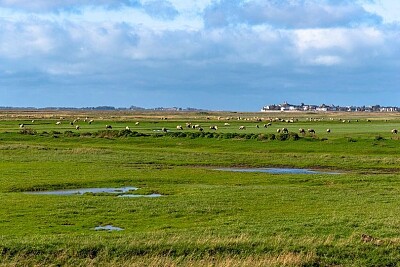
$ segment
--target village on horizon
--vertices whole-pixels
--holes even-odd
[[[320,104],[322,105],[306,104],[302,103],[298,105],[289,103],[285,101],[281,104],[274,104],[263,106],[260,111],[261,112],[334,112],[400,112],[400,107],[394,106],[383,106],[379,105],[367,106],[345,106]],[[220,111],[224,110],[214,110],[195,108],[189,107],[185,108],[177,107],[168,107],[146,108],[136,106],[127,107],[101,106],[91,107],[40,107],[42,108],[34,107],[22,107],[0,106],[0,110],[76,110],[109,111],[150,111],[173,112],[197,112]]]
[[[322,104],[320,105],[307,104],[301,103],[300,105],[296,105],[290,104],[286,101],[281,104],[274,104],[265,106],[261,108],[260,112],[283,111],[296,111],[319,112],[336,112],[334,111],[341,112],[399,112],[400,108],[393,106],[382,106],[378,105],[370,106],[339,106]]]

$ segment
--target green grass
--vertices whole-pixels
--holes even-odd
[[[400,200],[398,196],[400,192],[400,140],[389,132],[400,125],[396,119],[385,122],[377,117],[371,122],[362,121],[347,123],[336,121],[306,122],[304,118],[294,124],[276,123],[270,128],[254,128],[256,122],[242,121],[229,121],[230,125],[224,128],[222,121],[197,120],[205,128],[210,125],[219,125],[217,133],[276,134],[276,129],[286,127],[294,133],[300,128],[313,128],[318,132],[316,137],[306,135],[297,141],[262,140],[241,138],[203,137],[196,138],[163,136],[155,137],[155,130],[165,127],[175,133],[176,125],[184,125],[185,121],[197,122],[194,118],[159,121],[155,119],[141,119],[139,125],[135,125],[136,119],[94,121],[92,125],[81,126],[80,136],[65,136],[64,131],[78,132],[64,122],[59,128],[53,120],[36,119],[34,124],[27,126],[37,131],[35,135],[20,134],[19,123],[27,123],[31,120],[0,119],[0,265],[28,265],[173,266],[397,266],[400,261]],[[158,193],[164,196],[157,198],[120,198],[109,195],[84,195],[62,196],[25,194],[26,191],[95,187],[114,187],[135,186],[141,188],[137,193]],[[221,167],[288,167],[322,169],[343,172],[339,175],[325,174],[306,175],[228,172],[214,170]],[[132,130],[149,135],[140,137],[109,137],[83,136],[82,132],[96,133],[104,129],[105,124],[111,124],[115,130],[122,130],[128,125]],[[121,232],[96,232],[93,227],[109,224],[123,228]],[[371,242],[361,242],[362,233],[377,238]],[[238,131],[239,125],[247,125],[246,131]],[[198,131],[185,128],[185,133]],[[333,131],[328,135],[325,128],[329,128]]]

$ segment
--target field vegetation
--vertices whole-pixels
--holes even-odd
[[[400,114],[345,113],[319,114],[295,113],[223,113],[203,112],[181,113],[46,111],[2,111],[0,117],[0,266],[40,265],[53,266],[398,266],[400,261],[400,136],[392,133],[392,129],[400,129]],[[156,198],[122,198],[113,194],[53,195],[28,194],[33,191],[132,186],[141,188],[131,194],[162,194]],[[216,170],[229,167],[242,168],[304,168],[322,170],[317,174],[275,174],[255,172],[233,172]],[[94,227],[108,225],[119,227],[124,231],[95,231]],[[202,126],[203,131],[187,127],[186,123]],[[288,133],[276,132],[287,127]],[[299,128],[305,128],[306,134],[299,133]],[[315,130],[315,134],[307,133],[310,128]],[[218,130],[210,129],[215,124]]]

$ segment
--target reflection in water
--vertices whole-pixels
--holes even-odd
[[[286,168],[220,168],[215,170],[238,172],[259,172],[275,174],[340,174],[336,172],[325,172],[313,170],[306,169]]]
[[[99,230],[114,231],[121,231],[125,229],[117,227],[111,225],[107,225],[105,226],[99,226],[94,228],[95,230]]]
[[[138,189],[139,188],[133,187],[122,187],[120,188],[86,188],[76,189],[62,190],[48,191],[28,192],[26,192],[30,194],[49,195],[72,195],[76,194],[81,195],[87,193],[104,193],[117,194],[126,193],[130,191],[134,191]]]

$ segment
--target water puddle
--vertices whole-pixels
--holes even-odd
[[[159,194],[155,194],[143,195],[129,194],[126,194],[122,195],[117,196],[119,197],[134,198],[142,197],[153,198],[160,197],[163,195]]]
[[[215,169],[218,170],[222,171],[241,172],[258,172],[274,174],[341,174],[337,172],[326,172],[307,169],[287,168],[218,168],[220,169]]]
[[[72,189],[64,190],[46,191],[28,192],[26,192],[30,194],[47,195],[82,195],[86,193],[102,193],[117,194],[121,194],[126,193],[130,191],[134,191],[139,189],[135,187],[122,187],[120,188],[90,188]]]
[[[111,225],[107,225],[105,226],[99,226],[94,228],[94,230],[99,231],[121,231],[125,229],[117,227]]]

